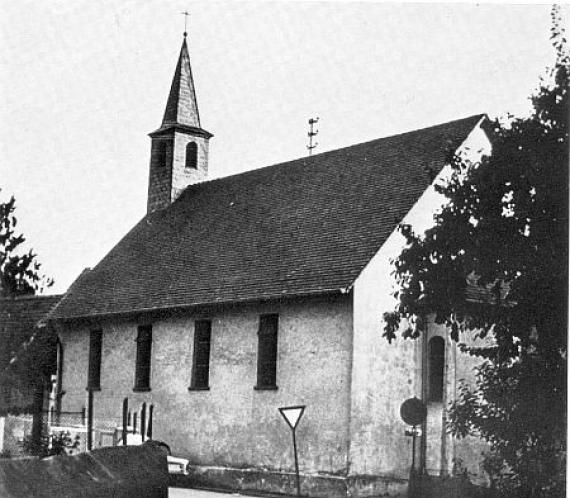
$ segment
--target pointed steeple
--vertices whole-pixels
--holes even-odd
[[[189,54],[185,34],[171,87],[162,123],[162,127],[177,124],[200,128],[200,121],[198,108],[191,68]]]
[[[161,126],[150,134],[151,140],[151,150],[147,212],[151,212],[165,208],[175,201],[184,189],[190,185],[206,180],[208,172],[208,160],[209,140],[213,135],[201,127],[186,38],[185,33]]]

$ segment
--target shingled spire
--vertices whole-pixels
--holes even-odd
[[[184,37],[170,92],[161,126],[176,124],[180,124],[200,128],[200,121],[195,90],[186,38]]]
[[[174,201],[187,186],[203,181],[207,178],[208,162],[208,144],[212,134],[201,128],[196,96],[185,32],[184,37],[161,126],[159,129],[149,134],[152,140],[147,207],[148,213],[167,207]]]

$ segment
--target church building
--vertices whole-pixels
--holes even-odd
[[[429,228],[433,213],[443,202],[432,186],[450,173],[445,159],[454,150],[476,160],[491,149],[481,114],[209,181],[208,177],[209,132],[201,127],[188,48],[184,39],[160,128],[151,133],[147,213],[92,270],[82,273],[51,315],[62,349],[59,365],[60,410],[78,412],[85,406],[88,392],[93,393],[93,419],[96,430],[120,428],[123,398],[129,399],[129,406],[153,405],[153,438],[168,443],[173,455],[190,460],[189,484],[293,493],[295,482],[291,433],[278,408],[303,405],[305,409],[296,430],[301,489],[303,495],[328,497],[396,495],[406,489],[412,457],[412,441],[399,414],[402,402],[416,396],[427,406],[427,416],[416,444],[416,467],[434,475],[450,475],[460,466],[475,475],[479,473],[480,443],[455,439],[448,434],[444,407],[455,398],[460,379],[469,377],[475,361],[459,351],[442,326],[432,324],[422,340],[383,340],[383,314],[394,307],[391,259],[398,255],[405,242],[397,227],[403,222],[419,230]]]

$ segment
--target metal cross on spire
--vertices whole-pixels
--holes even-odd
[[[187,24],[188,16],[190,15],[188,11],[184,11],[184,12],[180,13],[185,16],[185,22],[184,37],[188,36],[187,35]]]

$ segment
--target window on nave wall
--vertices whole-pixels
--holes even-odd
[[[209,389],[209,384],[210,351],[211,347],[211,320],[198,320],[195,322],[194,339],[194,346],[192,371],[191,390]]]
[[[102,330],[98,329],[90,331],[89,355],[88,366],[88,378],[87,389],[92,390],[100,390],[101,359],[102,345]]]
[[[258,351],[257,382],[256,389],[276,389],[277,346],[278,336],[278,314],[260,315],[258,335]]]
[[[135,377],[135,382],[134,391],[150,391],[151,356],[152,336],[152,326],[150,325],[138,326],[138,332],[136,342],[136,354]]]

